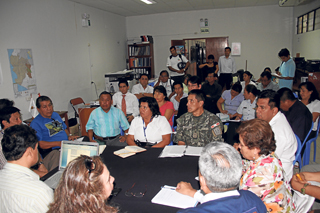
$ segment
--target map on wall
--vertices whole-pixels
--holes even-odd
[[[10,65],[11,74],[13,82],[13,88],[15,97],[23,96],[27,96],[33,93],[37,94],[37,88],[33,63],[33,58],[31,49],[8,49],[8,53]]]

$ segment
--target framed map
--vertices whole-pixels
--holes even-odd
[[[33,93],[36,94],[37,92],[37,88],[34,68],[33,63],[33,58],[31,49],[7,49],[8,53],[10,65],[10,69],[13,83],[13,88],[15,97],[24,96],[28,96]]]

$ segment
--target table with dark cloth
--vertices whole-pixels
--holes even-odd
[[[199,189],[199,182],[195,178],[198,174],[198,161],[199,157],[189,156],[185,156],[178,158],[158,158],[163,149],[161,148],[148,148],[147,151],[139,153],[124,159],[113,154],[113,152],[120,149],[119,147],[107,147],[101,155],[104,162],[107,166],[112,176],[115,177],[115,188],[122,188],[122,190],[117,196],[112,198],[111,203],[119,204],[121,212],[136,213],[152,212],[153,213],[164,213],[176,212],[180,209],[151,203],[152,198],[158,193],[163,185],[176,186],[178,182],[183,181],[190,182],[195,189]],[[146,188],[147,188],[146,194],[140,198],[131,196],[131,197],[125,196],[125,192],[132,187],[135,182],[136,184],[130,192],[145,192]]]

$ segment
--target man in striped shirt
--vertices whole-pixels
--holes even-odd
[[[0,212],[45,212],[48,210],[48,206],[53,200],[53,190],[46,185],[46,184],[39,180],[39,176],[30,169],[30,167],[36,164],[38,160],[38,139],[34,130],[26,125],[16,125],[6,129],[4,132],[3,138],[1,142],[3,153],[7,161],[4,167],[0,172],[1,181],[0,182]]]

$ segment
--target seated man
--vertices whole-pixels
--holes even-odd
[[[178,113],[178,111],[181,99],[182,99],[188,96],[187,94],[183,92],[183,85],[182,83],[177,81],[173,83],[174,92],[175,94],[171,97],[170,101],[173,103],[174,107],[174,115],[177,115]]]
[[[107,145],[116,146],[127,146],[126,139],[126,135],[120,136],[121,131],[120,126],[124,132],[127,133],[129,128],[129,124],[123,112],[119,109],[112,106],[113,103],[111,94],[105,91],[99,95],[99,101],[100,107],[99,107],[91,112],[89,119],[86,125],[86,129],[88,133],[89,140],[92,142],[96,142],[95,138],[102,142],[103,142]]]
[[[178,192],[193,197],[202,203],[196,207],[181,210],[177,213],[208,212],[231,213],[235,212],[258,213],[266,213],[266,207],[259,197],[247,190],[236,190],[239,186],[240,180],[242,173],[242,163],[240,155],[234,148],[227,144],[218,142],[212,142],[203,148],[202,152],[199,159],[199,179],[201,190],[197,190],[193,189],[190,183],[182,182],[178,183],[176,190]],[[206,194],[202,195],[201,189]]]
[[[139,100],[142,97],[153,97],[153,87],[152,87],[148,85],[148,81],[149,79],[147,74],[140,74],[139,84],[134,85],[132,88],[132,94],[134,94]]]
[[[37,174],[30,170],[30,167],[38,162],[38,139],[34,130],[26,125],[15,125],[5,130],[2,141],[1,141],[3,153],[8,162],[0,172],[1,181],[0,182],[0,212],[47,212],[49,204],[53,201],[53,190],[40,180]]]
[[[206,100],[206,104],[208,104],[212,107],[209,107],[207,110],[215,114],[220,112],[217,106],[217,102],[221,96],[222,92],[222,88],[220,84],[219,85],[217,80],[219,76],[213,72],[214,71],[208,73],[207,78],[208,82],[202,85],[202,90],[205,92],[207,101]]]
[[[20,111],[18,108],[14,107],[4,107],[4,108],[0,110],[0,121],[2,129],[1,131],[0,138],[0,142],[3,137],[4,131],[5,130],[10,127],[15,125],[19,125],[22,124]],[[48,163],[46,158],[42,164],[38,164],[37,166],[38,166],[37,170],[32,170],[36,173],[41,177],[45,175],[48,171],[45,166],[49,166],[49,161]],[[3,154],[1,145],[0,148],[0,170],[3,168],[7,161]],[[49,168],[52,169],[54,168]]]
[[[69,132],[67,129],[67,127],[59,115],[59,114],[53,111],[53,106],[52,101],[49,97],[45,96],[39,96],[36,101],[36,106],[39,113],[32,121],[30,125],[35,131],[36,129],[37,136],[39,140],[39,151],[43,159],[44,158],[49,158],[48,162],[52,163],[52,165],[46,168],[56,167],[59,163],[59,152],[58,150],[61,146],[61,140],[74,140],[79,136],[69,136]]]
[[[259,95],[257,100],[256,117],[263,120],[268,121],[274,133],[276,144],[276,148],[275,153],[282,163],[284,171],[285,171],[287,180],[291,180],[293,173],[293,162],[295,159],[295,153],[297,149],[297,141],[293,131],[285,116],[279,111],[280,107],[280,99],[279,94],[272,90],[265,90]]]
[[[292,91],[288,88],[285,87],[280,89],[277,93],[279,94],[280,98],[280,105],[281,111],[285,116],[289,123],[293,131],[300,139],[301,143],[302,143],[310,130],[313,121],[312,120],[312,115],[308,108],[300,101],[294,96]]]
[[[261,73],[260,77],[261,81],[258,85],[257,88],[258,90],[263,91],[269,89],[273,90],[274,91],[278,91],[279,89],[279,85],[276,83],[272,81],[271,80],[272,76],[270,72],[266,71],[265,71]]]
[[[129,92],[128,93],[129,87],[128,83],[125,79],[121,79],[118,84],[119,88],[120,91],[114,94],[112,98],[114,106],[122,110],[130,124],[133,119],[133,118],[139,115],[139,104],[137,99],[136,96]]]
[[[174,138],[174,142],[180,145],[188,145],[202,147],[208,143],[214,141],[222,141],[223,124],[219,118],[215,115],[209,112],[203,108],[205,97],[205,93],[201,90],[195,89],[189,92],[188,99],[187,108],[188,106],[188,112],[182,115],[177,121],[177,132]]]
[[[167,70],[162,70],[160,73],[160,75],[158,81],[154,86],[154,88],[158,86],[164,86],[165,88],[169,99],[174,95],[174,91],[172,90],[174,81],[171,79],[169,79],[169,74]]]

